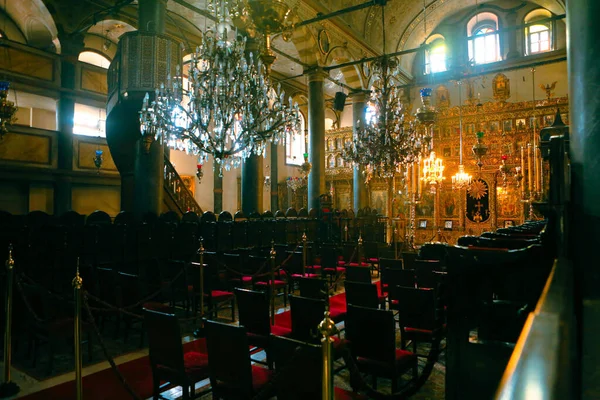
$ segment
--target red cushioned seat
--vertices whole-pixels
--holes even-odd
[[[336,322],[343,321],[345,318],[346,312],[346,308],[338,307],[331,307],[330,310],[330,318]]]
[[[232,292],[223,291],[217,290],[212,290],[211,292],[211,296],[213,300],[218,302],[225,301],[230,299],[234,296]]]
[[[301,274],[292,274],[292,278],[300,278],[304,277],[309,278],[317,278],[321,276],[318,274],[311,273],[307,273],[303,275]]]
[[[188,376],[195,381],[201,380],[208,376],[208,357],[204,354],[202,354],[197,352],[191,351],[184,354],[184,365],[185,371]]]
[[[379,258],[368,258],[368,261],[372,263],[377,263],[379,262]]]
[[[360,394],[343,389],[338,387],[334,387],[334,396],[335,400],[368,400],[368,397],[365,396]]]
[[[259,392],[269,381],[273,375],[274,371],[263,368],[256,365],[252,365],[252,385],[255,393]]]
[[[273,283],[273,287],[284,287],[288,284],[284,281],[275,279],[277,280],[262,281],[258,282],[255,283],[256,286],[268,286],[271,282]]]
[[[353,263],[349,263],[348,266],[353,267],[358,267],[359,265],[357,262],[351,262]],[[370,264],[363,262],[360,264],[360,266],[365,267],[369,267],[370,265]]]
[[[378,361],[361,357],[357,357],[357,363],[360,367],[367,368],[369,372],[378,375],[386,375],[389,371],[389,364]],[[417,359],[417,355],[409,351],[404,350],[400,349],[395,349],[395,364],[397,370],[404,370],[409,368],[415,363]]]
[[[252,276],[245,276],[245,275],[240,277],[234,278],[229,279],[232,281],[241,281],[242,283],[246,283],[250,284],[252,281]]]
[[[304,268],[308,269],[317,270],[321,270],[322,268],[322,266],[320,265],[310,265],[312,266],[307,266]]]
[[[273,335],[286,337],[290,336],[292,332],[290,328],[285,327],[277,325],[271,325],[271,332]]]

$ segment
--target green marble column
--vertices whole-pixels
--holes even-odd
[[[72,187],[70,174],[73,168],[73,134],[75,99],[73,92],[75,88],[75,72],[79,53],[83,50],[84,46],[83,35],[79,34],[73,36],[61,37],[62,52],[61,65],[61,86],[62,90],[60,96],[57,106],[58,116],[58,169],[60,173],[55,180],[54,191],[54,214],[59,215],[72,209]]]
[[[365,182],[365,177],[363,174],[364,166],[357,166],[353,168],[353,207],[355,214],[361,209],[368,205],[368,199],[367,188]],[[364,126],[365,120],[365,104],[366,94],[363,92],[358,92],[350,94],[353,106],[353,131],[355,135],[358,127],[359,126]]]
[[[308,72],[308,109],[309,161],[312,165],[308,178],[308,209],[314,208],[319,209],[319,195],[326,193],[325,180],[325,122],[324,91],[323,80],[328,74],[320,68],[314,68]]]

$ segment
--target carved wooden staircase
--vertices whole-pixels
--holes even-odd
[[[175,169],[167,157],[165,155],[164,162],[164,188],[163,207],[164,211],[174,211],[181,215],[182,215],[189,211],[195,212],[200,217],[202,214],[202,210],[191,193],[186,187],[184,182]]]

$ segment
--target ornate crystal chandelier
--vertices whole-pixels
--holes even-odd
[[[429,157],[423,160],[423,175],[421,179],[426,183],[430,185],[431,192],[435,194],[437,185],[441,183],[445,178],[443,175],[443,172],[445,168],[443,164],[443,159],[437,158],[435,152],[431,150]]]
[[[8,100],[8,92],[10,83],[6,81],[0,81],[0,140],[4,134],[8,133],[8,129],[7,125],[12,124],[15,120],[14,116],[18,108],[14,104],[14,102]]]
[[[483,158],[487,153],[488,147],[483,142],[484,132],[479,130],[476,134],[477,142],[473,145],[472,150],[477,160],[477,164],[479,171],[479,176],[481,176],[481,170],[483,166]]]
[[[398,68],[397,59],[384,56],[373,65],[373,76],[375,80],[371,89],[370,104],[375,113],[374,117],[356,130],[353,140],[345,146],[341,156],[345,162],[350,162],[356,165],[364,166],[367,172],[367,181],[371,176],[390,177],[395,174],[399,166],[414,162],[419,156],[421,143],[412,124],[405,123],[404,116],[404,108],[401,101],[400,91],[392,85],[397,80]]]
[[[463,161],[463,142],[462,119],[462,104],[461,89],[462,81],[458,81],[457,83],[459,91],[459,143],[460,147],[459,152],[459,162],[458,171],[452,178],[452,185],[453,189],[460,190],[464,189],[470,185],[472,180],[472,176],[465,172]]]
[[[357,127],[353,140],[345,146],[342,155],[343,160],[357,166],[364,166],[366,173],[366,182],[374,175],[381,177],[393,177],[399,166],[414,162],[418,159],[421,147],[421,143],[412,124],[405,123],[404,114],[404,109],[401,99],[401,93],[395,85],[400,84],[398,62],[396,58],[385,55],[386,46],[384,5],[381,5],[382,17],[383,56],[370,65],[371,75],[371,85],[370,104],[374,112],[374,117],[367,121],[364,125]]]
[[[291,176],[286,179],[286,183],[289,188],[294,192],[303,187],[306,186],[307,182],[307,178],[305,177],[291,177]]]
[[[153,140],[166,140],[169,146],[198,156],[201,162],[206,161],[209,155],[215,159],[215,168],[228,170],[240,166],[243,159],[253,154],[264,156],[267,143],[278,143],[288,132],[299,129],[300,122],[298,105],[292,102],[290,97],[287,101],[280,86],[274,87],[268,75],[268,66],[275,59],[268,56],[270,48],[267,34],[267,57],[246,53],[246,39],[233,34],[231,18],[241,16],[237,2],[230,13],[228,0],[211,1],[217,20],[216,30],[207,30],[203,35],[202,43],[192,55],[187,76],[188,84],[184,87],[179,67],[176,76],[157,90],[153,101],[146,95],[140,115],[140,123],[143,139],[148,151]]]

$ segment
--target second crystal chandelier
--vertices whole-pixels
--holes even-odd
[[[414,127],[405,123],[404,118],[404,110],[401,100],[400,91],[394,86],[399,83],[398,78],[398,59],[385,55],[371,65],[373,83],[372,81],[370,104],[375,116],[357,129],[352,142],[345,146],[342,156],[344,161],[363,166],[367,174],[367,181],[374,175],[381,177],[390,177],[395,174],[399,166],[417,161],[421,148],[421,142],[417,136]],[[384,19],[384,7],[382,4],[382,26],[385,26]],[[383,46],[385,54],[385,29],[383,29]]]
[[[298,131],[300,124],[298,105],[292,102],[291,98],[286,100],[280,86],[274,87],[268,75],[268,66],[263,63],[259,55],[246,52],[246,38],[237,36],[232,29],[231,15],[226,0],[219,0],[213,9],[217,17],[216,30],[207,30],[203,35],[202,43],[192,55],[187,75],[188,83],[184,86],[181,72],[156,91],[155,98],[151,103],[147,94],[140,115],[141,132],[146,143],[156,140],[167,140],[169,146],[197,155],[200,163],[205,162],[210,154],[215,160],[215,168],[228,170],[240,166],[243,159],[253,154],[264,155],[267,143],[280,141],[291,131]]]

